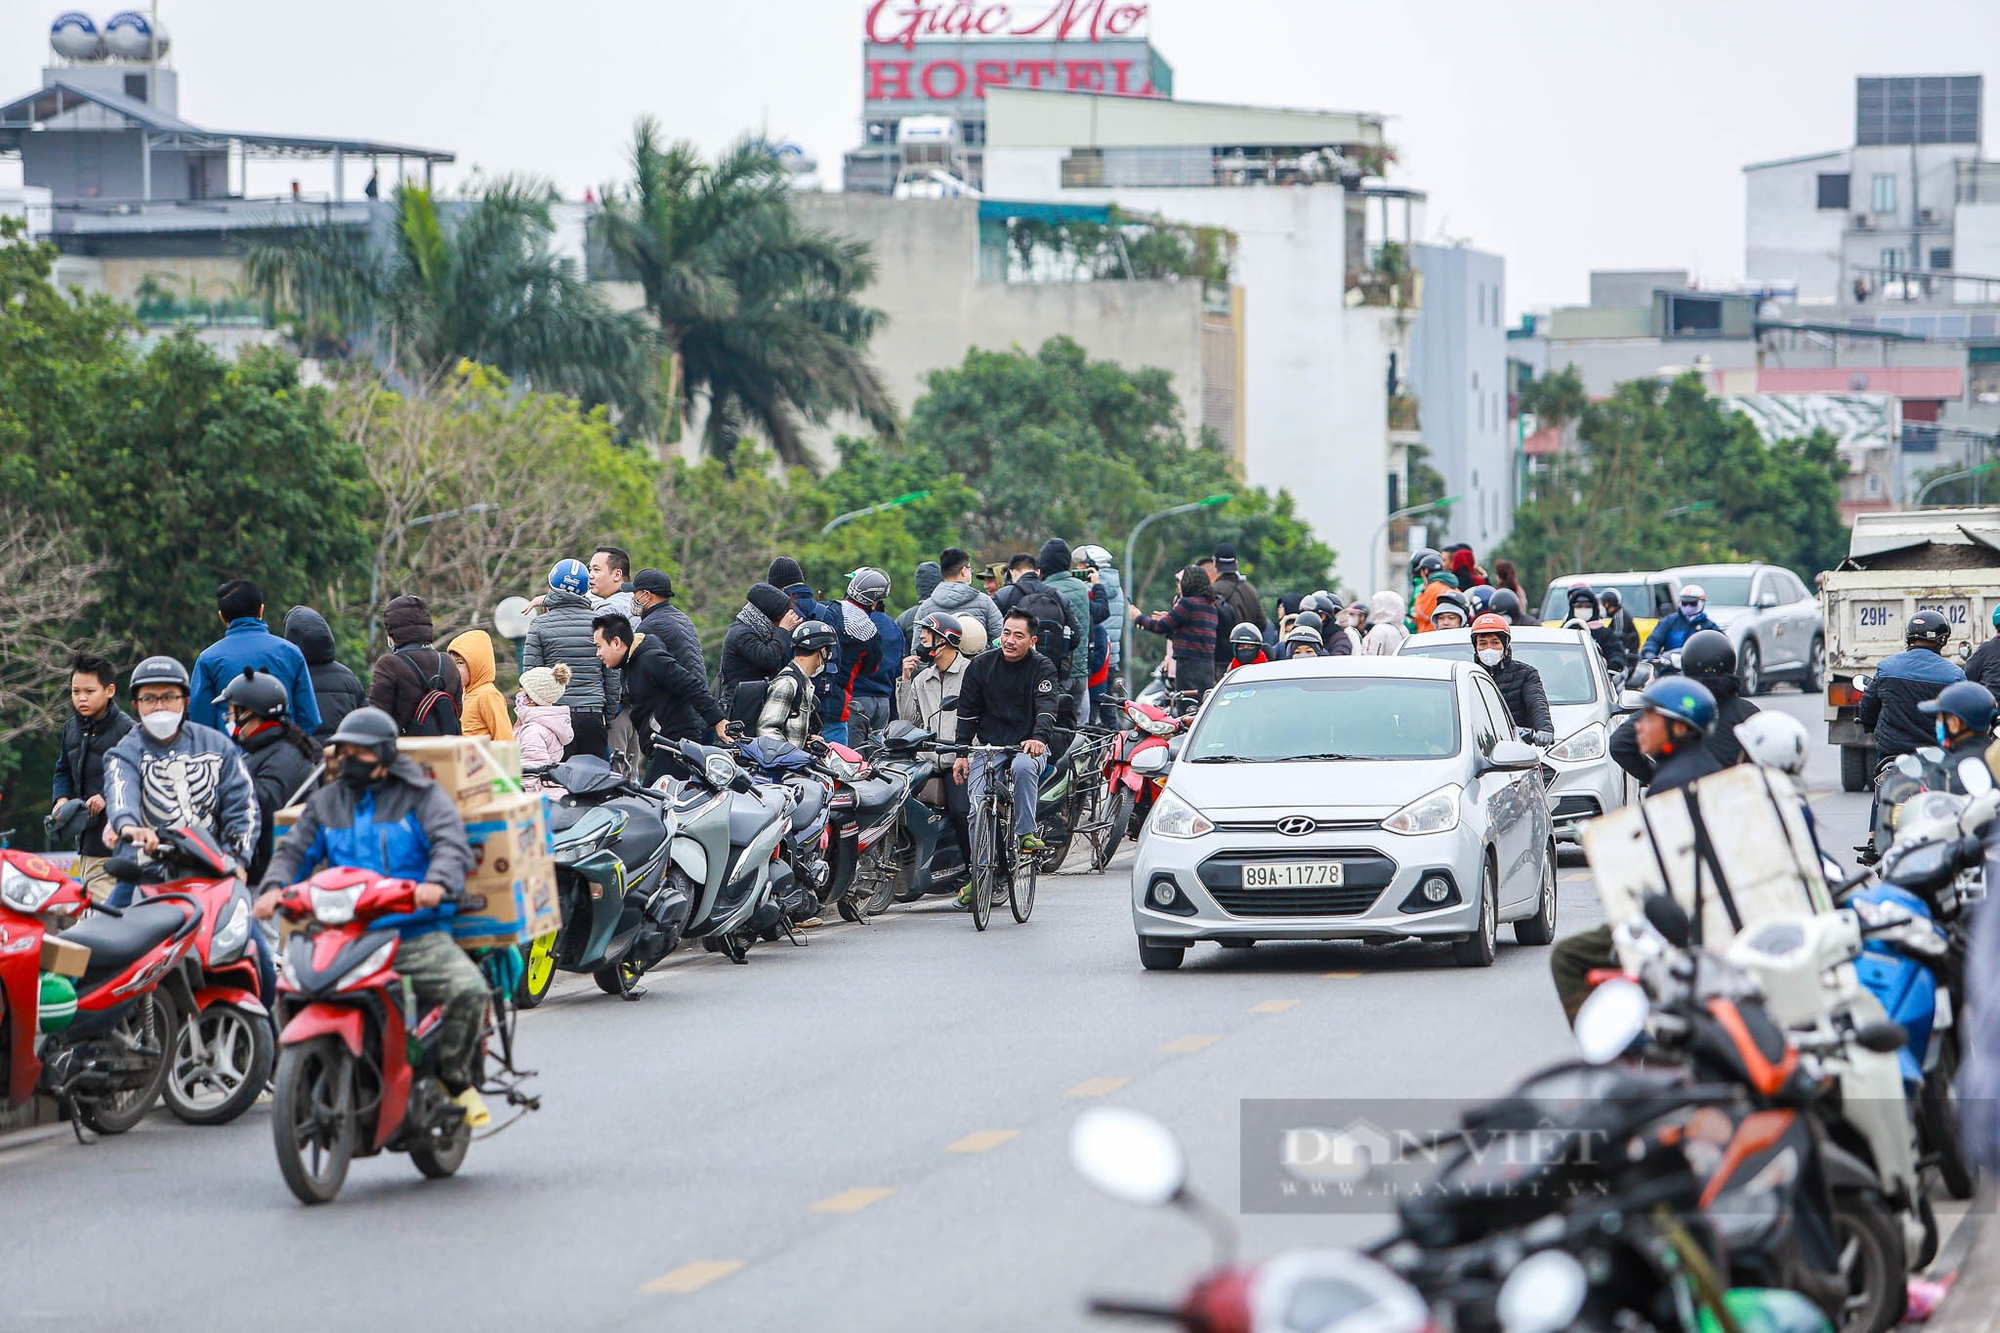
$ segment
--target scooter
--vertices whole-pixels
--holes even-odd
[[[778,928],[785,918],[780,904],[793,886],[792,868],[784,861],[784,838],[791,828],[792,798],[788,787],[757,787],[728,750],[683,740],[656,743],[656,748],[683,777],[663,776],[652,785],[669,795],[678,823],[665,876],[694,902],[684,934],[711,952],[722,952],[734,963],[747,962],[747,951],[763,931]]]
[[[942,782],[949,767],[925,750],[938,739],[933,732],[900,720],[887,729],[878,766],[897,769],[907,785],[905,798],[897,808],[893,825],[878,845],[881,867],[890,877],[890,896],[895,903],[911,903],[931,894],[956,893],[966,882],[969,870],[940,791],[933,802],[921,797],[933,779]]]
[[[828,744],[818,766],[835,782],[829,808],[832,881],[825,896],[847,921],[862,921],[887,909],[897,887],[900,862],[896,838],[903,812],[917,783],[930,777],[930,764],[908,753],[907,746],[892,750],[889,737],[908,735],[913,728],[901,720],[892,723],[873,747],[872,758],[840,744]]]
[[[557,971],[590,974],[602,992],[635,1001],[646,992],[639,979],[677,946],[693,905],[688,895],[664,877],[677,820],[664,794],[638,785],[595,757],[581,756],[536,773],[565,793],[547,805],[563,926],[533,942],[514,1001],[520,1008],[533,1008],[546,997]]]
[[[819,914],[820,904],[836,875],[830,862],[832,782],[811,753],[789,742],[762,737],[750,737],[738,742],[737,755],[758,784],[785,787],[791,800],[789,829],[784,840],[784,853],[792,871],[792,887],[779,898],[785,926],[799,925]],[[774,940],[780,927],[770,926],[760,932],[766,940]]]
[[[159,842],[143,868],[128,847],[106,864],[113,877],[137,880],[136,895],[144,901],[166,894],[185,894],[202,905],[202,917],[189,952],[193,1005],[177,1032],[162,1098],[170,1112],[187,1124],[228,1124],[248,1110],[267,1087],[276,1061],[276,1040],[270,1008],[277,997],[266,992],[253,947],[253,898],[249,888],[235,877],[236,860],[218,846],[206,829],[157,829]]]
[[[1132,767],[1135,756],[1149,749],[1162,748],[1189,726],[1192,711],[1175,712],[1166,707],[1139,701],[1127,701],[1123,708],[1129,726],[1119,733],[1105,759],[1105,779],[1112,796],[1107,830],[1093,858],[1093,869],[1102,872],[1125,837],[1137,834],[1164,784],[1164,776],[1149,777]]]
[[[417,884],[358,868],[338,866],[284,890],[278,909],[306,927],[289,941],[280,977],[281,1052],[274,1082],[272,1125],[276,1156],[286,1184],[301,1202],[314,1205],[337,1198],[353,1158],[390,1150],[407,1152],[424,1177],[449,1177],[461,1167],[474,1133],[437,1076],[441,1010],[417,1011],[412,992],[394,966],[401,939],[397,930],[372,928],[381,917],[415,911]],[[522,1113],[539,1107],[539,1099],[520,1091],[529,1073],[513,1066],[514,1015],[508,998],[511,988],[485,967],[492,990],[473,1058],[473,1081],[483,1095],[499,1096]]]
[[[87,1129],[104,1134],[122,1133],[137,1125],[161,1094],[182,1016],[196,1010],[184,963],[203,918],[202,906],[187,894],[163,894],[120,910],[98,905],[83,920],[57,935],[52,929],[92,906],[80,884],[39,855],[0,849],[0,1027],[0,1087],[8,1107],[18,1106],[37,1093],[55,1098],[82,1140]]]

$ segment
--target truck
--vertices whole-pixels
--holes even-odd
[[[1857,515],[1847,557],[1823,578],[1821,593],[1827,639],[1827,681],[1824,708],[1829,743],[1840,747],[1842,787],[1850,793],[1868,790],[1875,764],[1872,736],[1861,728],[1858,715],[1861,692],[1855,678],[1874,671],[1884,659],[1904,649],[1904,629],[1917,612],[1931,609],[1943,615],[1953,634],[1945,654],[1962,662],[1995,628],[1993,616],[2000,603],[2000,507],[1930,509]]]

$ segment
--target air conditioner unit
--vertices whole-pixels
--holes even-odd
[[[1935,209],[1927,208],[1920,209],[1920,221],[1925,224],[1934,224],[1937,220]]]
[[[1852,219],[1853,229],[1863,231],[1872,230],[1872,220],[1869,214],[1855,214]]]

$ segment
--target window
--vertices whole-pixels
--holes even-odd
[[[1677,609],[1673,589],[1667,584],[1663,582],[1652,585],[1654,613],[1654,618],[1661,618],[1675,613]],[[1630,604],[1628,599],[1628,610]]]
[[[1817,208],[1821,210],[1837,210],[1844,211],[1849,207],[1850,187],[1850,176],[1845,173],[1835,174],[1820,174],[1817,178]]]
[[[1722,303],[1719,298],[1671,295],[1667,297],[1667,332],[1669,336],[1696,336],[1719,333],[1722,326]]]
[[[1451,681],[1393,677],[1298,677],[1219,685],[1186,743],[1184,762],[1198,764],[1228,757],[1251,762],[1277,763],[1339,753],[1357,760],[1395,760],[1445,757],[1459,753],[1457,686]]]
[[[1893,277],[1894,272],[1902,270],[1904,266],[1902,249],[1895,247],[1884,247],[1879,254],[1879,262],[1882,269],[1892,271],[1884,277]]]
[[[1478,418],[1478,428],[1484,430],[1486,425],[1485,414],[1486,398],[1482,395],[1474,393]]]
[[[1496,707],[1490,694],[1491,684],[1474,677],[1475,710],[1471,720],[1476,745],[1482,755],[1490,757],[1495,745],[1502,735],[1508,715],[1503,701]]]
[[[1526,641],[1516,638],[1513,654],[1540,674],[1548,701],[1552,706],[1588,704],[1597,701],[1599,679],[1581,642],[1575,639]],[[1475,660],[1470,638],[1438,642],[1411,642],[1398,655],[1467,662]],[[1502,701],[1494,707],[1498,718],[1509,728],[1506,734],[1511,735],[1510,715]],[[1490,682],[1475,678],[1483,693],[1494,688]]]
[[[1478,323],[1483,325],[1487,322],[1486,305],[1486,286],[1480,283],[1477,287],[1478,313]]]
[[[147,79],[144,74],[129,73],[124,76],[124,92],[126,96],[142,102],[148,101]]]
[[[1796,602],[1807,599],[1811,596],[1797,577],[1790,570],[1782,570],[1775,575],[1780,585],[1781,596],[1788,602]]]
[[[1896,210],[1896,178],[1894,174],[1874,174],[1871,181],[1871,211],[1876,214],[1894,214]]]
[[[1953,252],[1951,248],[1933,248],[1929,254],[1929,267],[1935,271],[1951,271],[1953,260]]]

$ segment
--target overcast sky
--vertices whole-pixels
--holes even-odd
[[[1856,73],[2000,73],[1976,62],[2000,48],[2000,5],[1987,0],[1685,0],[1641,5],[1630,0],[1152,0],[1152,40],[1174,69],[1178,98],[1383,112],[1401,159],[1394,178],[1430,192],[1427,229],[1506,256],[1510,311],[1584,301],[1591,267],[1688,267],[1712,285],[1735,282],[1743,270],[1742,164],[1844,146],[1851,140]],[[600,0],[587,6],[511,0],[448,6],[436,0],[346,0],[331,6],[224,0],[161,0],[188,119],[215,127],[363,136],[452,149],[465,170],[540,172],[572,196],[621,173],[633,120],[644,112],[711,149],[762,123],[814,151],[837,189],[840,155],[859,137],[863,0]],[[0,8],[0,97],[36,87],[56,3],[8,0]],[[252,193],[277,192],[298,174],[308,190],[331,179],[272,164],[253,171]],[[366,169],[349,172],[348,189],[358,194]],[[0,182],[17,183],[18,168],[3,164]]]

